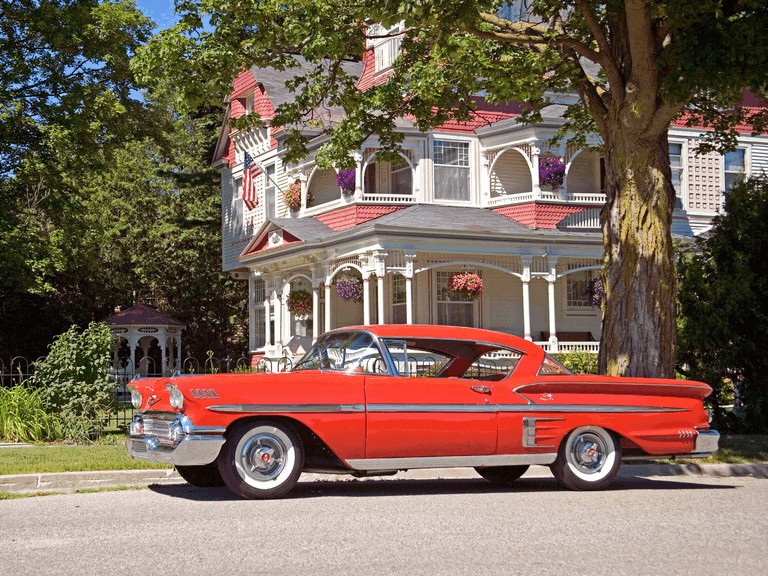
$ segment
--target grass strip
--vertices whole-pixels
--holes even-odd
[[[172,468],[167,465],[151,463],[145,460],[130,459],[124,445],[38,445],[26,448],[0,448],[0,475],[67,472],[82,471],[125,470],[163,468]]]

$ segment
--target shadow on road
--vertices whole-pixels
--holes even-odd
[[[286,498],[345,497],[387,497],[423,495],[524,493],[550,491],[569,492],[558,487],[554,478],[535,478],[521,478],[510,485],[493,484],[482,479],[430,479],[426,480],[402,479],[332,480],[324,481],[300,482]],[[675,480],[664,478],[618,477],[606,491],[639,490],[691,490],[732,489],[738,486],[701,482],[689,482],[677,476]],[[225,488],[199,488],[182,484],[174,485],[150,485],[150,489],[160,494],[195,501],[230,501],[240,499]]]

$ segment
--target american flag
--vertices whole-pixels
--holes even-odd
[[[254,209],[258,202],[255,179],[261,174],[261,171],[249,153],[245,152],[244,157],[243,172],[242,198],[246,207],[250,210]]]

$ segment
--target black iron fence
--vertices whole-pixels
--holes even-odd
[[[169,376],[177,373],[184,374],[209,374],[235,372],[272,371],[273,365],[271,361],[263,359],[257,368],[251,368],[250,359],[244,356],[219,358],[209,355],[202,361],[194,357],[187,357],[181,362],[166,362],[162,366],[152,358],[145,358],[136,366],[129,360],[121,360],[116,366],[110,365],[109,374],[115,383],[108,419],[104,426],[104,430],[126,431],[134,414],[134,409],[131,403],[128,383],[136,377],[159,377],[165,375]],[[35,364],[44,358],[32,360],[22,356],[17,356],[10,359],[0,358],[0,387],[12,387],[23,383],[34,385]],[[285,364],[278,363],[276,366],[285,368]],[[288,361],[287,365],[290,370],[290,359],[281,359]]]

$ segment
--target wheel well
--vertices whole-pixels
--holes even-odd
[[[348,468],[320,437],[315,434],[307,425],[293,418],[282,416],[260,415],[241,418],[232,422],[227,428],[224,437],[228,437],[234,426],[246,423],[251,423],[255,424],[266,421],[288,424],[294,428],[301,439],[305,453],[305,469],[311,468],[333,470],[348,470]]]

